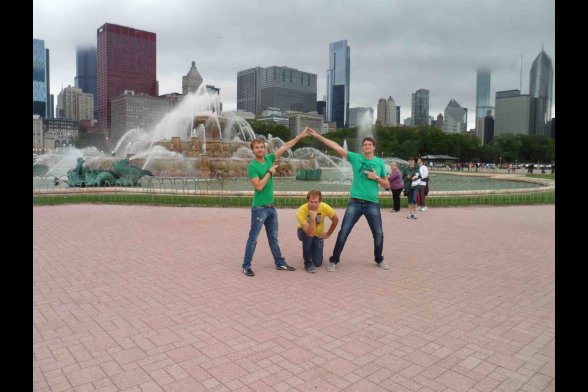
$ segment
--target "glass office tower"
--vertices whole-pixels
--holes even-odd
[[[548,126],[551,119],[551,111],[553,96],[553,76],[554,74],[552,62],[548,55],[542,50],[534,60],[530,71],[529,94],[532,100],[531,104],[534,109],[534,114],[531,120],[530,129],[530,134],[550,136],[550,130]]]
[[[35,39],[33,37],[33,115],[39,115],[44,118],[48,118],[49,104],[47,97],[49,93],[47,69],[47,56],[43,40]]]
[[[327,113],[327,121],[336,122],[337,128],[349,127],[349,106],[350,84],[350,48],[347,44],[347,39],[329,44],[329,68],[327,71],[327,103],[326,107]]]
[[[97,115],[96,105],[97,101],[96,64],[96,47],[78,47],[76,50],[76,69],[75,86],[81,89],[84,93],[88,93],[94,95],[94,119]]]
[[[429,90],[424,89],[420,89],[412,94],[411,106],[412,114],[412,126],[425,125],[429,125],[430,118],[429,117]]]

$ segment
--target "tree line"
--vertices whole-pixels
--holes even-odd
[[[458,158],[463,162],[484,162],[488,163],[523,162],[553,162],[555,158],[555,141],[549,137],[540,135],[518,135],[506,134],[495,137],[490,144],[482,145],[479,138],[471,133],[462,133],[448,134],[437,128],[425,125],[414,127],[389,127],[376,125],[368,132],[361,132],[357,127],[340,129],[323,135],[341,145],[346,141],[350,151],[360,152],[361,139],[366,136],[372,136],[376,141],[376,156],[394,157],[405,159],[428,155],[450,155]],[[290,140],[293,136],[288,128],[274,122],[248,120],[256,134],[270,135],[279,137],[285,141]],[[295,148],[312,147],[323,151],[326,147],[313,138],[303,138]]]

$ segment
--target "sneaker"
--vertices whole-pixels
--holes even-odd
[[[284,263],[275,267],[277,268],[275,269],[281,270],[294,271],[297,270],[293,267],[288,265],[289,264]]]
[[[305,267],[306,272],[311,273],[315,273],[316,271],[316,270],[315,266],[311,264],[307,267]]]
[[[418,206],[417,209],[417,211],[422,211],[422,207],[420,206]]]
[[[410,217],[413,219],[417,219],[417,218],[416,214],[414,214]]]
[[[244,275],[249,276],[255,276],[255,275],[251,268],[243,268],[243,271]]]
[[[336,264],[331,262],[330,262],[327,267],[327,271],[330,272],[334,272],[336,268]]]
[[[405,218],[409,219],[413,219],[412,218],[413,215],[411,214]]]
[[[426,206],[422,208],[421,211],[423,211],[423,212],[428,210],[428,209]]]
[[[387,270],[389,269],[389,265],[385,262],[387,261],[383,261],[379,263],[376,264],[382,269]]]

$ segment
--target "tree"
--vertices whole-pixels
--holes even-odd
[[[277,123],[273,121],[262,121],[247,119],[247,121],[251,126],[255,134],[263,135],[267,137],[269,133],[274,137],[278,137],[284,141],[288,141],[293,137],[289,129],[283,125]]]

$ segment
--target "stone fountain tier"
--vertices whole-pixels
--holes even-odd
[[[211,158],[225,157],[229,158],[234,156],[238,149],[242,147],[249,149],[250,147],[250,142],[242,141],[218,140],[220,139],[207,140],[204,144],[199,137],[192,137],[188,140],[183,140],[179,137],[172,137],[170,141],[165,140],[154,143],[160,145],[170,151],[176,152],[188,157],[196,157],[207,153]]]
[[[147,158],[134,158],[129,154],[129,162],[135,166],[147,169],[155,176],[160,177],[217,178],[240,178],[247,177],[247,167],[252,158],[222,157],[215,157],[208,154],[201,154],[196,157],[185,156],[183,157],[169,157],[159,158],[153,157],[149,158],[147,163]],[[283,177],[294,177],[298,168],[309,169],[315,167],[313,162],[308,160],[291,158],[281,158],[278,164],[278,168],[276,176]],[[87,165],[95,169],[109,170],[117,158],[111,157],[107,157],[93,162]]]

